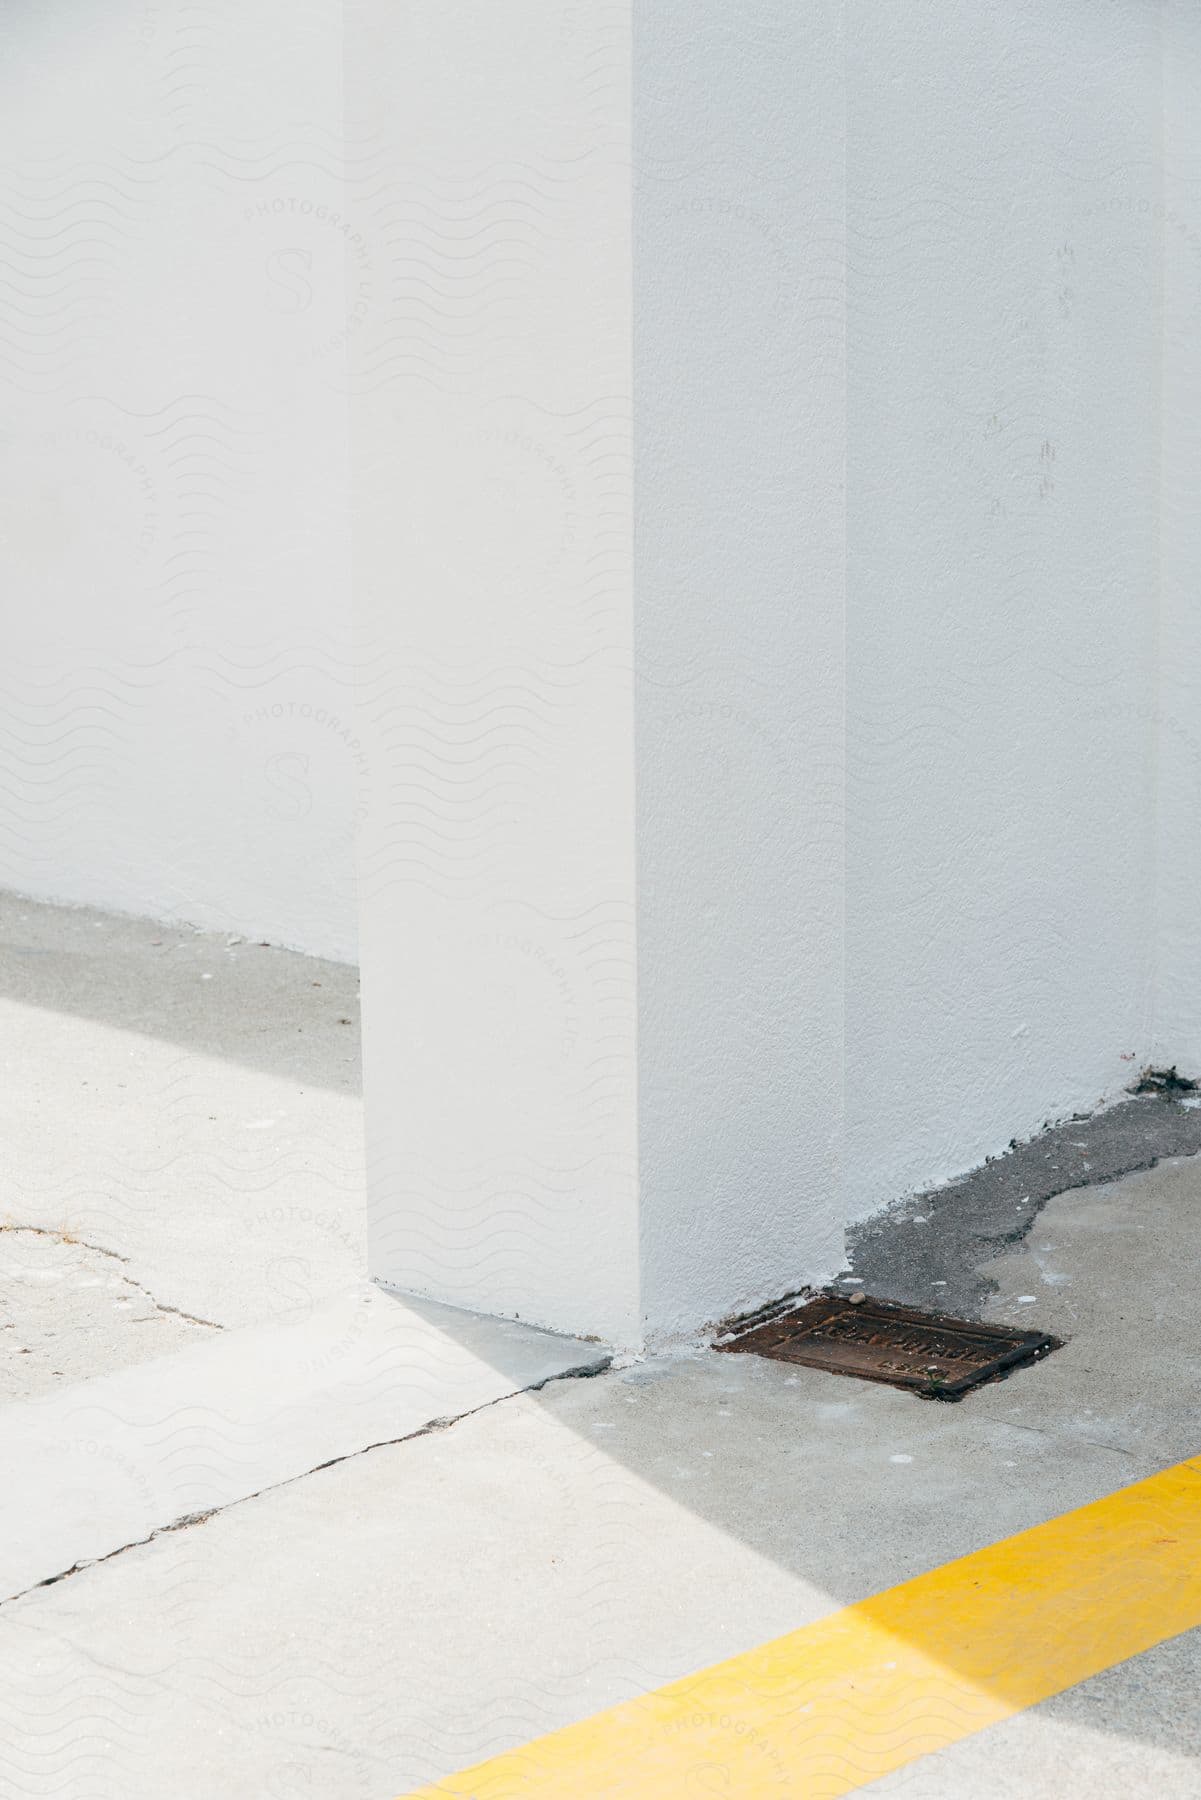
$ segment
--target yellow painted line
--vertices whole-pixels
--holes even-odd
[[[729,1796],[731,1800],[831,1800],[1014,1714],[1201,1622],[1201,1464],[1200,1457],[937,1569],[809,1626],[422,1789],[406,1800],[701,1800],[701,1796]]]

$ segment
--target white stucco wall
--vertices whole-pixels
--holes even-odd
[[[1159,1046],[1156,921],[1191,874],[1193,852],[1163,832],[1161,376],[1176,275],[1164,249],[1162,132],[1180,19],[1153,7],[930,0],[910,9],[642,4],[632,9],[632,420],[604,438],[618,471],[632,455],[633,573],[616,577],[618,635],[587,636],[582,568],[557,548],[556,594],[571,654],[633,655],[637,757],[630,772],[621,687],[590,689],[585,768],[547,737],[520,778],[524,796],[548,783],[574,822],[538,798],[484,869],[446,790],[434,792],[426,823],[440,834],[433,901],[394,885],[371,926],[387,1016],[415,997],[421,1027],[409,1045],[376,1025],[377,1108],[393,1102],[376,1215],[384,1269],[448,1296],[517,1307],[494,1273],[507,1258],[536,1317],[586,1330],[642,1329],[667,1335],[836,1268],[845,1223],[910,1190],[955,1174],[1056,1117],[1116,1095]],[[468,349],[460,317],[439,302],[380,361],[411,402],[364,425],[355,457],[377,471],[391,431],[401,467],[368,508],[385,532],[366,557],[371,629],[444,668],[467,587],[478,681],[528,667],[545,575],[548,474],[563,454],[557,438],[535,457],[535,420],[571,419],[590,445],[588,374],[620,353],[625,320],[613,281],[621,184],[555,212],[531,195],[540,240],[506,333],[487,286]],[[437,118],[390,153],[407,199],[456,254],[466,169],[609,168],[580,113],[577,64],[546,17],[514,3],[495,28],[523,49],[518,64],[486,33],[461,71],[448,32],[367,31],[365,66],[429,92]],[[637,1139],[626,1100],[592,1136],[532,1024],[549,969],[566,970],[564,946],[488,931],[507,907],[611,939],[613,904],[634,905],[638,1003],[613,1043],[614,1064],[637,1062]],[[383,601],[389,546],[429,584],[414,611]],[[508,433],[503,538],[478,443]],[[603,867],[592,856],[596,758],[612,757]],[[571,29],[605,73],[622,15]],[[544,303],[565,257],[580,280],[570,320]],[[535,1178],[513,1175],[511,1150],[542,1145]],[[389,495],[413,485],[422,499],[399,529]],[[633,1189],[592,1175],[636,1155]],[[425,547],[462,526],[452,567]],[[429,847],[405,863],[405,884],[428,880]],[[460,420],[453,460],[436,450],[449,418]],[[479,997],[503,992],[506,1034]],[[443,884],[449,856],[462,858],[451,907]],[[543,1182],[556,1144],[559,1198]],[[607,966],[626,980],[625,938]],[[471,1041],[470,1079],[453,1076]]]
[[[634,7],[635,609],[637,675],[639,1118],[644,1318],[668,1335],[836,1269],[842,1260],[843,810],[842,806],[845,408],[843,223],[845,146],[840,4],[776,0],[659,0]]]
[[[5,639],[0,685],[6,765],[0,792],[0,884],[51,899],[82,901],[215,927],[342,958],[355,952],[352,827],[364,759],[352,745],[343,334],[369,272],[341,233],[340,9],[332,4],[193,7],[160,0],[7,7],[0,93],[5,190],[0,217],[0,573]]]
[[[1149,210],[1164,247],[1163,361],[1161,378],[1160,607],[1157,636],[1158,690],[1153,710],[1158,752],[1154,1038],[1154,1059],[1196,1073],[1201,1067],[1201,908],[1198,904],[1201,850],[1201,641],[1198,634],[1198,597],[1201,593],[1201,116],[1197,101],[1201,71],[1201,12],[1184,0],[1167,0],[1163,19],[1166,44],[1162,192],[1145,179],[1131,195],[1142,216]]]
[[[1158,734],[1156,694],[1163,228],[1160,216],[1163,55],[1159,7],[1064,0],[924,0],[919,6],[848,8],[847,858],[846,959],[847,1216],[858,1217],[903,1192],[963,1171],[1043,1124],[1119,1092],[1151,1050]]]
[[[628,10],[625,4],[549,7],[540,0],[505,0],[496,7],[418,0],[399,10],[373,1],[347,18],[347,128],[368,159],[353,196],[357,229],[387,248],[387,303],[355,340],[352,391],[356,595],[371,681],[362,712],[377,747],[361,844],[362,954],[372,1269],[380,1278],[452,1301],[628,1343],[640,1337],[636,1110],[634,750],[630,557],[631,359]]]
[[[920,0],[910,6],[656,0],[548,8],[539,0],[205,8],[89,2],[8,17],[0,132],[18,176],[0,238],[16,276],[0,289],[5,637],[0,883],[352,955],[352,828],[359,821],[375,1272],[405,1287],[622,1341],[676,1333],[837,1267],[845,1223],[1120,1090],[1144,1060],[1201,1064],[1196,864],[1201,837],[1201,675],[1196,636],[1201,191],[1193,120],[1201,28],[1184,0]]]

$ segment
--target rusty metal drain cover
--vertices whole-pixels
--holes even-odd
[[[714,1346],[721,1351],[754,1354],[901,1387],[927,1398],[957,1400],[977,1385],[999,1378],[1015,1366],[1039,1359],[1061,1345],[1048,1334],[959,1320],[865,1297],[858,1305],[842,1294],[822,1294],[795,1309],[731,1325],[731,1335]]]

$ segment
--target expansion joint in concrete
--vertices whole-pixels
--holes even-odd
[[[301,1472],[216,1507],[184,1515],[98,1557],[80,1561],[0,1601],[0,1612],[41,1589],[54,1586],[71,1577],[114,1560],[163,1537],[193,1528],[249,1502],[291,1487],[324,1470],[365,1457],[374,1452],[450,1429],[462,1421],[488,1411],[524,1394],[532,1393],[564,1381],[589,1379],[604,1372],[608,1361],[583,1364],[546,1377],[514,1392],[503,1395],[451,1417],[434,1418],[418,1428],[395,1437],[375,1441],[356,1450],[324,1460]]]

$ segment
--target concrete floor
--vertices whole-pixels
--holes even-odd
[[[1193,1278],[1201,1229],[1201,1162],[1185,1157],[1103,1187],[1079,1187],[1049,1200],[1024,1241],[988,1263],[989,1316],[1042,1326],[1068,1340],[1053,1357],[952,1407],[760,1359],[701,1352],[548,1383],[431,1432],[347,1458],[0,1605],[0,1795],[144,1800],[168,1790],[186,1800],[390,1796],[770,1637],[1201,1451],[1201,1337]],[[76,1233],[131,1260],[113,1265],[148,1310],[171,1304],[227,1328],[269,1316],[284,1269],[296,1272],[296,1315],[357,1273],[359,1174],[350,1017],[351,972],[245,946],[6,902],[3,954],[6,1134],[14,1143],[2,1208],[15,1223]],[[1201,1633],[1190,1633],[865,1790],[931,1800],[1201,1798]],[[28,1263],[14,1330],[29,1337],[43,1293],[75,1321],[63,1379],[80,1377],[79,1344],[116,1368],[132,1354],[73,1313],[96,1273],[76,1249],[26,1232],[0,1240]],[[115,946],[124,978],[111,1001],[103,961]],[[211,1329],[159,1314],[192,1337]],[[237,1004],[243,980],[255,985],[250,1009]],[[167,1331],[147,1316],[125,1331]]]
[[[0,1225],[0,1401],[41,1394],[111,1369],[125,1368],[200,1339],[216,1327],[164,1308],[127,1272],[123,1260],[114,1253],[89,1247],[52,1229]]]
[[[94,1328],[92,1374],[191,1339],[164,1307],[225,1328],[299,1315],[361,1274],[365,1265],[364,1158],[360,1093],[357,970],[238,940],[81,909],[48,907],[0,893],[0,1226],[34,1226],[72,1241],[72,1257],[40,1257],[28,1235],[0,1231],[0,1264],[9,1290],[27,1290],[17,1312],[37,1369],[54,1381],[36,1325],[40,1294],[65,1335],[86,1318]],[[104,1326],[105,1308],[133,1295],[86,1288],[87,1280],[111,1281],[119,1272],[140,1284],[147,1312],[125,1336]],[[72,1362],[62,1378],[84,1372]]]

